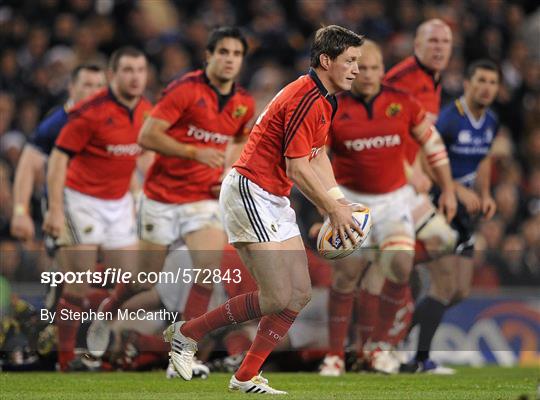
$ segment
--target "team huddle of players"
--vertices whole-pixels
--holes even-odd
[[[361,229],[352,220],[352,212],[366,206],[372,210],[373,229],[364,246],[378,251],[360,251],[335,263],[328,303],[328,353],[321,366],[321,376],[339,376],[345,372],[344,353],[352,312],[356,310],[358,358],[371,369],[384,372],[415,371],[450,372],[429,360],[430,343],[446,308],[467,295],[472,275],[471,253],[475,223],[481,213],[490,218],[495,210],[489,187],[489,147],[497,131],[497,121],[488,108],[497,94],[498,68],[487,60],[474,63],[467,72],[464,96],[440,111],[440,74],[449,61],[452,44],[451,30],[442,20],[428,20],[417,29],[414,54],[385,74],[382,53],[377,44],[335,24],[318,30],[311,48],[311,70],[278,93],[249,129],[254,112],[254,99],[236,83],[248,45],[238,28],[215,29],[208,40],[205,69],[186,74],[169,84],[154,107],[144,97],[148,64],[144,53],[126,46],[111,55],[107,87],[103,70],[83,65],[72,74],[69,102],[42,122],[30,147],[26,146],[16,175],[13,233],[20,238],[32,237],[34,229],[27,210],[35,171],[47,164],[47,209],[43,228],[54,240],[58,265],[64,269],[92,270],[97,264],[130,266],[139,271],[159,271],[167,267],[167,252],[180,242],[188,248],[192,264],[209,270],[220,265],[227,239],[255,281],[242,291],[228,291],[226,302],[209,311],[213,285],[197,280],[183,296],[183,321],[173,323],[164,332],[165,341],[170,342],[170,373],[188,380],[194,375],[197,344],[208,333],[219,328],[258,319],[257,331],[228,389],[248,393],[285,393],[271,387],[259,373],[266,358],[307,310],[317,294],[312,288],[305,249],[288,196],[294,184],[318,208],[341,237]],[[422,253],[430,261],[431,283],[428,295],[418,302],[412,315],[409,282],[415,259],[415,241],[421,241]],[[118,284],[99,304],[99,311],[113,311],[154,288],[135,283]],[[58,321],[59,366],[64,372],[72,367],[78,327],[77,321]],[[92,290],[85,284],[65,284],[56,310],[82,311],[91,306]],[[421,326],[416,359],[402,366],[391,351],[406,335],[412,323]],[[106,327],[96,321],[88,332],[97,348],[108,346]],[[140,191],[136,207],[132,193]]]

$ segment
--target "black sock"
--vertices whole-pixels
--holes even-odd
[[[420,329],[417,352],[415,359],[418,361],[424,361],[429,358],[429,354],[432,340],[441,321],[444,313],[447,308],[445,304],[429,296],[423,299],[416,307],[413,317],[413,321],[420,325]]]

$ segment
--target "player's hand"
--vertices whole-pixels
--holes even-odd
[[[462,186],[458,188],[457,193],[458,198],[460,202],[464,205],[466,209],[468,214],[473,215],[477,214],[481,209],[481,201],[478,195],[472,190]]]
[[[417,193],[429,193],[432,187],[432,182],[430,178],[419,168],[414,167],[412,170],[412,174],[409,178],[409,182],[413,187]]]
[[[24,241],[33,239],[35,235],[35,228],[34,223],[32,219],[29,215],[25,213],[26,214],[13,215],[11,219],[10,227],[10,231],[13,236],[18,239]]]
[[[197,148],[194,157],[195,160],[214,168],[222,167],[225,159],[225,152],[212,148]]]
[[[60,237],[62,233],[65,226],[65,216],[63,210],[50,209],[46,212],[43,224],[43,230],[47,233],[54,238]]]
[[[487,220],[491,219],[494,215],[496,211],[497,207],[495,200],[490,196],[492,195],[488,195],[481,198],[481,209],[485,219]]]
[[[446,190],[441,193],[439,200],[439,210],[446,218],[447,222],[452,221],[456,213],[457,209],[457,201],[455,193],[453,190]]]
[[[354,231],[358,232],[360,236],[365,236],[360,226],[355,223],[351,214],[355,211],[362,211],[366,208],[358,204],[344,204],[341,202],[336,202],[334,207],[328,212],[328,215],[333,232],[333,242],[335,243],[338,236],[341,240],[345,249],[349,248],[346,238],[347,235],[355,246],[357,241],[352,232]]]

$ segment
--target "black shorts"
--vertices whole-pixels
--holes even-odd
[[[475,243],[475,233],[478,223],[479,216],[471,216],[467,211],[464,205],[459,200],[456,214],[450,224],[452,228],[458,232],[458,241],[455,249],[457,254],[467,257],[472,257]],[[432,191],[431,196],[433,200],[434,204],[438,204],[440,194],[440,190],[437,188]]]

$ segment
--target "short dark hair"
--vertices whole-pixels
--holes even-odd
[[[488,59],[480,59],[473,62],[467,67],[465,77],[468,80],[470,80],[478,69],[483,69],[496,72],[500,80],[501,74],[500,69],[496,63]]]
[[[318,29],[315,35],[311,48],[310,59],[311,57],[311,67],[316,67],[320,66],[320,54],[326,54],[333,60],[335,59],[350,47],[360,47],[364,41],[364,37],[340,26],[334,25],[330,25],[325,27]]]
[[[110,57],[109,62],[109,67],[114,73],[118,68],[121,57],[127,56],[136,58],[141,56],[146,58],[145,54],[140,50],[134,47],[130,46],[124,46],[114,51]]]
[[[246,38],[238,27],[230,26],[223,26],[215,29],[211,32],[207,42],[206,48],[210,53],[214,52],[218,42],[225,38],[231,38],[236,39],[240,41],[243,47],[244,55],[248,52],[248,46]]]
[[[100,66],[96,64],[82,64],[75,67],[76,68],[72,70],[70,77],[71,82],[75,82],[79,77],[81,71],[85,70],[87,71],[98,72],[102,72],[103,68]]]

